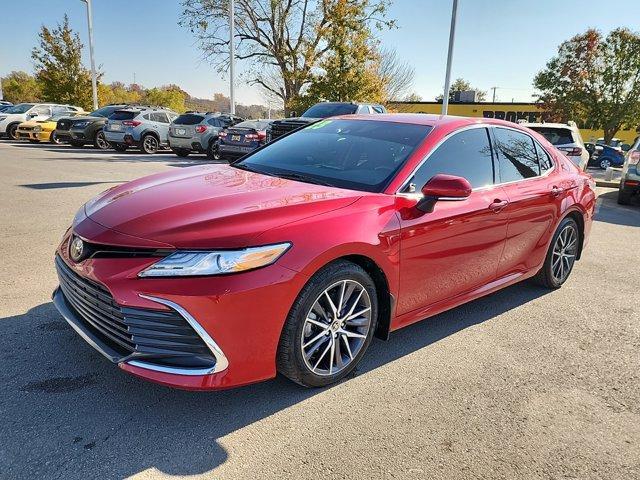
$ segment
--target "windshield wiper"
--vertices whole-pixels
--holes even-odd
[[[303,175],[298,173],[273,173],[272,175],[282,178],[298,181],[326,186],[333,187],[335,188],[336,186],[330,183]]]

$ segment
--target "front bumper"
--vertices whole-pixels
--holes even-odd
[[[68,142],[73,138],[70,130],[64,130],[56,129],[55,131],[58,139],[63,142]]]
[[[304,276],[276,263],[266,268],[227,276],[194,278],[137,278],[138,272],[155,262],[158,258],[90,258],[76,264],[68,256],[69,233],[67,234],[56,254],[77,275],[104,288],[120,308],[176,312],[188,322],[208,347],[216,363],[209,371],[197,371],[193,369],[165,368],[154,360],[145,359],[134,352],[113,352],[114,348],[82,318],[60,288],[54,292],[54,303],[62,315],[85,340],[107,358],[127,372],[151,381],[178,388],[198,390],[210,390],[234,387],[271,378],[276,374],[275,359],[281,331],[290,307],[305,281]],[[95,224],[101,238],[108,233]],[[87,218],[83,224],[92,222]]]
[[[17,138],[21,140],[47,141],[49,142],[52,131],[37,131],[39,132],[28,130],[30,131],[18,129],[16,132]]]

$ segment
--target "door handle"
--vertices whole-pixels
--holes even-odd
[[[553,197],[557,197],[561,195],[564,191],[564,189],[556,186],[553,186],[551,190],[551,194]]]
[[[489,205],[489,209],[496,213],[498,213],[507,206],[509,202],[506,200],[496,199]]]

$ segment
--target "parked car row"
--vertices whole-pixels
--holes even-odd
[[[238,116],[216,112],[205,112],[189,111],[181,115],[165,107],[133,104],[109,105],[89,113],[84,112],[81,108],[67,105],[39,104],[24,103],[12,106],[0,114],[0,135],[4,133],[11,139],[35,142],[68,143],[78,148],[90,145],[102,150],[112,149],[122,152],[134,147],[149,155],[163,149],[169,149],[182,158],[194,153],[205,154],[212,159],[237,159],[279,137],[324,118],[348,114],[374,114],[387,113],[383,105],[346,102],[322,102],[311,107],[300,117],[277,120],[246,120]]]

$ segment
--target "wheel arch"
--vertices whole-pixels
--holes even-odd
[[[561,221],[567,218],[572,218],[576,222],[578,226],[579,242],[579,246],[578,251],[576,256],[576,260],[580,259],[583,248],[585,235],[585,222],[584,215],[582,211],[576,208],[572,208],[566,212]]]

